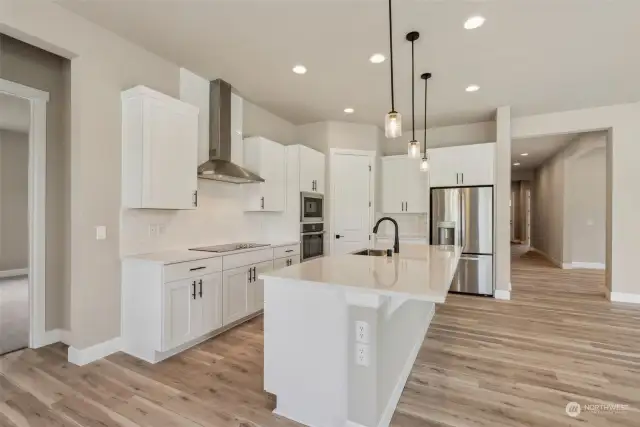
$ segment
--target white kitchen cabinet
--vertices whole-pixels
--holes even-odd
[[[299,254],[288,257],[275,259],[273,263],[273,270],[276,270],[285,268],[292,265],[298,264],[300,263],[300,259]]]
[[[197,335],[204,335],[209,333],[222,327],[222,274],[214,274],[201,277],[198,282],[200,295],[199,305],[202,312],[201,323],[201,329]]]
[[[430,163],[430,187],[454,187],[461,186],[494,185],[495,181],[495,143],[439,148],[428,150]]]
[[[194,329],[198,323],[197,314],[196,300],[192,298],[192,293],[195,286],[195,280],[184,279],[180,281],[168,283],[164,287],[164,310],[162,350],[167,350],[183,344],[190,340],[194,337]]]
[[[299,152],[300,190],[302,192],[311,192],[320,194],[324,194],[325,190],[325,155],[315,150],[303,145],[298,145],[297,148]]]
[[[407,156],[387,156],[382,159],[382,183],[383,213],[424,213],[428,212],[428,193],[429,189],[428,180],[428,174],[420,171],[419,166],[420,160],[408,158]]]
[[[266,181],[262,183],[249,184],[243,185],[245,192],[245,211],[284,211],[286,199],[286,159],[285,146],[262,137],[252,137],[244,140],[244,167],[257,174]]]
[[[197,202],[198,108],[186,103],[142,86],[138,86],[122,93],[122,205],[126,208],[179,209],[195,209]]]
[[[253,274],[251,270],[252,266],[245,266],[229,270],[223,271],[223,324],[226,325],[234,322],[244,317],[249,314],[249,282]]]
[[[249,285],[249,312],[252,313],[262,310],[264,307],[264,281],[258,277],[262,274],[273,270],[273,261],[266,261],[254,266],[254,280]]]

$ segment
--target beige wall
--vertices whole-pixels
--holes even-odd
[[[28,134],[0,129],[0,271],[24,269],[28,268],[29,254],[28,218],[28,161],[29,147]]]
[[[606,232],[606,147],[601,147],[590,151],[572,160],[567,169],[567,215],[566,224],[569,228],[570,262],[605,264]]]
[[[285,145],[297,144],[297,139],[296,128],[293,124],[244,99],[243,108],[243,134],[245,137],[252,136],[262,136]]]
[[[71,280],[70,311],[71,344],[80,349],[120,336],[120,267],[118,234],[120,214],[121,108],[120,92],[140,83],[175,97],[179,95],[179,67],[132,44],[51,2],[40,2],[36,8],[32,2],[0,0],[0,31],[52,52],[72,59],[70,82],[71,94],[70,121],[70,199],[71,239],[70,276]],[[107,240],[95,240],[95,227],[99,225],[107,226]],[[56,296],[47,294],[48,301]]]
[[[434,128],[427,129],[427,148],[431,148],[492,142],[496,142],[496,121],[469,124]],[[409,137],[405,137],[408,131],[404,131],[403,136],[399,138],[392,139],[388,139],[383,136],[381,143],[381,152],[385,155],[407,154],[407,143]],[[416,130],[416,138],[424,144],[424,129],[420,130]]]
[[[564,190],[565,186],[564,173],[564,158],[562,152],[549,160],[536,170],[533,183],[533,205],[534,209],[532,213],[532,239],[531,246],[543,252],[559,265],[563,264],[564,206]]]
[[[69,121],[68,110],[70,92],[65,83],[65,77],[70,65],[69,61],[60,57],[9,37],[0,35],[2,42],[0,53],[0,78],[35,88],[49,93],[50,99],[47,105],[47,162],[46,235],[46,329],[68,328],[70,273],[70,258],[69,197],[70,187],[65,175],[70,163],[70,141],[64,134],[64,128]]]
[[[512,128],[511,107],[506,106],[498,108],[496,116],[496,131],[495,135],[496,143],[496,183],[494,204],[495,208],[495,258],[494,262],[496,267],[495,282],[496,290],[505,291],[511,291],[511,280],[510,215],[509,201],[511,196],[511,152]]]

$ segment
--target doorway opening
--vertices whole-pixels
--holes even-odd
[[[46,104],[49,98],[47,93],[0,78],[0,355],[27,347],[34,348],[51,343],[45,331],[45,229],[46,175]]]

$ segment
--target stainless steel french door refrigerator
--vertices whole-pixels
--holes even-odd
[[[494,268],[493,255],[494,249],[493,186],[477,186],[475,187],[436,188],[431,190],[431,245],[458,245],[463,247],[463,253],[450,290],[454,292],[482,295],[494,295]]]

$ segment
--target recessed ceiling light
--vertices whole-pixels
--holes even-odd
[[[352,108],[345,108],[343,113],[350,114],[354,113],[354,109]]]
[[[375,53],[377,54],[373,54],[369,59],[371,63],[378,64],[383,62],[387,59],[386,58],[383,54],[379,53]]]
[[[474,16],[467,19],[464,24],[464,28],[468,30],[470,30],[478,28],[482,26],[485,22],[485,18],[481,16],[477,15],[479,16]]]
[[[520,164],[521,163],[517,162],[512,165],[516,166],[519,166]]]
[[[527,156],[530,154],[526,153],[522,153],[521,156]]]
[[[301,75],[306,73],[307,71],[306,67],[302,65],[297,65],[292,68],[294,73],[299,74]]]
[[[477,85],[469,85],[466,89],[467,92],[475,92],[479,90],[481,88]]]

